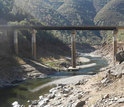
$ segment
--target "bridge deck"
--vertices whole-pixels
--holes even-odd
[[[26,26],[12,25],[0,25],[0,29],[6,30],[4,29],[13,30],[19,29],[20,30],[29,29],[44,30],[113,30],[120,29],[124,29],[124,27],[122,26]]]
[[[36,30],[72,30],[72,34],[71,39],[72,37],[71,41],[72,40],[71,42],[72,46],[72,68],[75,68],[70,70],[75,70],[76,68],[76,51],[75,36],[76,32],[75,34],[75,30],[111,30],[115,31],[113,33],[113,61],[115,65],[116,57],[115,58],[117,51],[117,36],[118,30],[124,30],[124,26],[28,26],[12,25],[0,25],[0,30],[13,30],[14,32],[14,40],[15,52],[18,56],[18,30],[23,30],[30,29],[32,30],[31,34],[32,32],[32,55],[34,58],[35,60],[36,58]]]

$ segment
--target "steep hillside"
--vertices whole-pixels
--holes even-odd
[[[6,23],[7,21],[5,20],[7,20],[11,17],[6,17],[8,14],[10,16],[9,10],[13,7],[12,6],[11,4],[13,4],[13,1],[12,0],[10,1],[7,0],[3,1],[5,0],[0,0],[0,23]]]
[[[42,2],[44,2],[50,6],[55,9],[58,9],[64,2],[64,0],[42,0]]]
[[[119,1],[115,0],[110,1],[106,6],[105,4],[104,8],[99,11],[96,16],[94,20],[96,25],[121,25],[119,24],[123,25],[124,17],[124,1],[122,0],[117,0]]]
[[[58,10],[62,15],[66,17],[66,19],[68,19],[72,25],[93,25],[93,19],[96,14],[95,9],[93,6],[93,3],[87,0],[68,0],[64,2],[64,4],[59,7]]]
[[[19,8],[15,11],[13,11],[15,7],[13,7],[14,5],[14,0],[0,0],[0,24],[6,24],[10,21],[20,21],[25,19],[26,18],[32,18],[32,16],[31,15],[26,13]]]
[[[32,18],[34,18],[38,20],[42,25],[57,26],[79,25],[124,25],[123,21],[124,17],[123,8],[123,0],[115,1],[117,0],[34,0],[9,0],[11,1],[5,0],[6,2],[5,4],[3,1],[3,0],[0,1],[2,3],[1,7],[2,9],[0,14],[3,18],[4,19],[0,19],[2,24],[4,21],[2,20],[12,21],[16,21],[17,19],[20,21],[25,19],[25,18],[29,20]],[[85,31],[77,32],[77,42],[81,42],[80,43],[84,42],[94,44],[100,43],[102,37],[101,37],[99,32]],[[61,40],[62,40],[67,43],[71,42],[70,41],[70,32],[57,31],[53,31],[52,33]],[[7,8],[5,10],[2,5],[6,5],[4,6],[5,8],[7,4]],[[7,11],[8,11],[8,9],[12,11],[6,12]],[[103,37],[104,40],[107,37]],[[8,14],[9,17],[6,17],[7,15]],[[102,34],[101,32],[101,35],[104,35],[104,33]],[[7,13],[6,16],[5,13]]]
[[[6,10],[3,8],[1,14],[1,16],[4,16],[4,13],[8,13],[9,15],[8,14],[9,17],[3,18],[5,20],[10,19],[10,21],[16,21],[17,19],[20,21],[25,19],[25,18],[29,20],[32,18],[36,18],[42,25],[59,26],[78,25],[123,25],[124,14],[123,11],[123,0],[115,1],[117,0],[34,0],[17,0],[9,2],[10,1],[6,0],[7,2],[6,4],[8,5]],[[83,43],[81,42],[92,43],[100,43],[102,37],[101,37],[99,32],[85,31],[77,32],[77,42]],[[52,33],[57,37],[67,43],[71,42],[70,41],[70,32],[66,32],[54,31]],[[7,9],[12,10],[8,12],[6,12],[6,11]],[[6,8],[6,5],[1,1],[2,5],[4,4]],[[10,6],[10,4],[13,4],[13,6]],[[102,34],[101,32],[101,35],[104,35],[104,33]],[[5,11],[3,12],[4,9]],[[5,21],[0,21],[3,22]]]
[[[93,0],[94,7],[96,8],[96,12],[100,11],[110,0]]]
[[[26,11],[22,10],[26,8],[27,8],[25,4],[27,4],[27,0],[24,1],[26,2],[21,2],[21,1],[16,4],[17,0],[15,3],[14,0],[0,0],[0,8],[1,8],[0,10],[1,14],[0,12],[0,17],[1,21],[4,20],[5,20],[5,23],[2,24],[6,24],[23,25],[42,25],[40,21],[38,20],[32,15]],[[65,44],[61,43],[63,42],[57,39],[59,38],[57,38],[50,32],[42,31],[38,31],[38,40],[39,46],[39,48],[42,43],[42,45],[49,45],[54,46],[52,45],[58,44],[55,46],[58,46],[59,48],[63,48],[62,47],[68,50],[68,49]],[[18,33],[22,36],[18,37],[21,39],[19,40],[24,40],[21,42],[28,42],[26,43],[30,45],[31,39],[31,35],[29,31],[23,31]],[[0,35],[1,35],[0,37],[4,39],[3,36],[5,31],[0,31]],[[44,5],[44,6],[43,10],[47,4],[43,4],[41,2],[40,6],[42,7]],[[19,8],[16,6],[20,5],[18,3],[22,3],[23,4],[21,5],[25,7],[19,7]],[[5,41],[9,42],[13,40],[12,37]],[[4,43],[5,42],[1,41],[0,40],[1,46],[3,45],[4,47]],[[38,5],[38,3],[36,2],[32,2],[36,5]],[[13,32],[9,33],[9,35],[13,35]],[[26,47],[25,45],[23,49],[27,48]],[[49,48],[47,48],[47,51],[50,51],[49,50]],[[39,41],[41,41],[41,44],[40,45]],[[29,4],[31,2],[28,0]],[[31,48],[29,45],[28,48]],[[53,50],[54,54],[56,53]],[[29,5],[32,6],[34,5]],[[7,36],[6,38],[8,38]],[[10,49],[9,47],[8,49]],[[51,48],[50,50],[52,50]],[[21,52],[23,52],[22,50]],[[49,52],[46,52],[48,53],[49,53]],[[30,8],[29,9],[30,11]]]
[[[107,26],[113,26],[111,25],[116,26],[124,26],[124,0],[117,0],[119,1],[115,0],[112,0],[109,2],[99,11],[94,19],[94,23],[97,25],[101,26],[105,26],[109,25]],[[103,32],[105,31],[101,32],[101,34],[103,37],[103,42],[108,41],[106,42],[110,42],[112,39],[112,32]],[[119,40],[121,36],[121,35],[120,33],[119,36]]]
[[[96,14],[95,9],[93,5],[93,2],[90,0],[89,1],[85,0],[81,1],[83,0],[62,0],[56,1],[58,0],[38,0],[34,1],[32,0],[25,2],[27,1],[25,0],[20,0],[22,1],[15,0],[15,6],[20,8],[24,11],[30,14],[37,19],[44,25],[57,26],[62,26],[67,25],[65,26],[72,25],[94,25],[94,24],[93,20]],[[77,37],[77,42],[81,42],[81,43],[85,42],[89,43],[93,43],[95,44],[101,40],[101,38],[99,32],[86,31],[84,32],[78,32]],[[71,35],[69,34],[71,33],[67,32],[54,31],[54,35],[62,40],[63,40],[67,43],[71,42],[68,40],[71,38],[67,35]],[[26,6],[25,4],[26,3]]]
[[[49,2],[47,2],[47,3],[41,0],[34,0],[36,1],[32,0],[29,1],[25,0],[20,0],[22,1],[18,0],[15,0],[15,5],[17,8],[21,8],[24,12],[29,13],[31,13],[29,14],[36,18],[40,21],[45,25],[54,25],[52,26],[57,25],[69,25],[68,19],[67,21],[60,13],[59,13],[50,6]]]
[[[31,62],[30,60],[35,61],[32,59],[31,50],[31,34],[29,30],[19,31],[19,57],[15,55],[14,49],[13,36],[14,35],[12,31],[5,32],[7,31],[5,30],[1,31],[0,32],[0,87],[5,85],[9,85],[12,82],[16,80],[21,80],[24,78],[32,77],[32,75],[33,73],[36,77],[37,73],[39,75],[52,73],[52,71],[54,72],[56,71],[52,69],[47,67],[40,63],[39,65],[36,63],[41,62],[42,62],[42,58],[60,58],[60,56],[68,56],[70,53],[70,48],[60,40],[54,36],[51,32],[42,31],[38,31],[37,34],[37,62]],[[23,11],[21,8],[16,8],[18,7],[14,5],[13,0],[8,0],[4,1],[0,0],[0,12],[1,10],[0,17],[0,24],[5,24],[24,25],[42,25],[40,21],[36,20],[33,16],[28,13]],[[30,67],[28,69],[29,72],[26,71],[26,67]],[[8,7],[11,5],[11,8]]]
[[[70,25],[76,25],[80,26],[84,25],[88,26],[89,25],[94,25],[94,24],[93,20],[96,14],[95,7],[94,9],[93,2],[90,0],[67,0],[56,10],[60,13],[72,24]],[[87,31],[82,31],[84,32],[80,31],[82,32],[78,32],[77,39],[78,42],[84,42],[94,44],[98,43],[101,39],[100,34],[99,36],[99,32]]]

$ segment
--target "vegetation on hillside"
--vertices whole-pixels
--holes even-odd
[[[93,0],[93,3],[97,13],[99,11],[111,0]]]
[[[0,17],[1,21],[4,20],[6,20],[6,22],[2,24],[6,24],[9,23],[7,24],[20,25],[43,25],[43,22],[41,22],[34,17],[34,16],[23,10],[24,9],[26,8],[21,8],[17,7],[16,2],[13,0],[0,0],[0,9],[1,7]],[[56,53],[56,55],[58,54],[54,51],[56,51],[60,53],[60,55],[65,55],[65,53],[63,53],[70,49],[50,32],[42,31],[38,31],[37,36],[37,41],[38,47],[36,47],[42,51],[41,47],[42,49],[43,47],[48,45],[47,50],[45,47],[44,49],[44,55],[48,55],[46,54],[45,53],[46,50],[48,54],[50,50],[52,54],[54,54]],[[29,56],[31,55],[27,54],[31,52],[31,35],[30,31],[26,30],[28,31],[19,31],[19,46],[21,54],[23,56],[24,55]],[[22,5],[26,3],[27,5],[29,4],[25,1],[26,2],[21,2],[21,1],[17,3],[22,3]],[[52,46],[56,46],[56,50],[53,50]],[[13,32],[12,32],[8,34],[13,35]],[[13,40],[12,37],[13,38],[11,35],[11,41]],[[43,54],[43,51],[42,53],[38,53],[41,55]],[[65,51],[61,51],[63,50],[61,49],[65,49]],[[43,5],[44,7],[45,9],[45,5]],[[1,36],[3,35],[5,34],[1,34]],[[9,45],[12,46],[13,48],[13,45]],[[42,5],[42,4],[43,3],[39,4]],[[22,49],[23,46],[23,51]],[[24,54],[21,53],[26,53]],[[33,3],[35,3],[34,1]],[[30,11],[30,8],[29,9]]]
[[[20,62],[24,64],[25,64],[21,58],[32,59],[32,56],[31,51],[32,53],[31,44],[31,31],[29,30],[24,30],[18,31],[19,43],[19,58],[16,57],[14,50],[14,45],[13,38],[14,32],[10,30],[8,30],[8,32],[5,30],[1,31],[0,32],[0,86],[13,81],[17,79],[21,79],[25,76],[23,74],[25,73],[23,68],[21,67]],[[39,62],[42,57],[46,58],[47,57],[53,57],[58,58],[61,56],[68,56],[70,53],[70,48],[60,40],[56,37],[50,32],[46,31],[38,31],[37,34],[37,57],[39,60]],[[24,9],[19,8],[15,5],[13,0],[0,0],[0,24],[4,24],[23,25],[43,25],[43,23],[38,20],[30,14],[24,11],[22,10]]]
[[[124,21],[124,14],[123,9],[124,11],[124,7],[123,4],[124,6],[124,1],[122,0],[117,0],[119,1],[113,0],[111,1],[106,5],[105,4],[104,8],[101,9],[97,14],[94,20],[95,22],[95,24],[100,25],[118,25],[122,22]]]
[[[94,18],[96,14],[95,9],[93,6],[93,2],[89,0],[90,1],[82,0],[84,1],[80,0],[77,1],[73,0],[58,0],[60,1],[52,0],[46,0],[48,1],[43,0],[39,0],[35,1],[31,0],[26,2],[26,0],[22,0],[22,1],[15,0],[15,5],[18,7],[23,9],[23,11],[28,12],[26,13],[30,14],[37,19],[44,25],[55,26],[60,26],[77,25],[94,25],[93,18]],[[99,32],[85,31],[83,32],[78,32],[77,37],[77,42],[84,43],[82,42],[97,44],[101,39]],[[64,31],[53,31],[53,34],[61,40],[65,41],[66,43],[70,43],[70,32]],[[53,6],[54,4],[54,8]]]
[[[94,19],[95,24],[101,26],[108,26],[106,25],[111,26],[124,26],[124,14],[123,9],[124,11],[124,7],[123,4],[124,6],[124,1],[122,0],[117,0],[119,1],[115,0],[112,0],[109,2],[99,11]],[[103,37],[105,42],[105,40],[108,40],[109,42],[110,37],[112,40],[112,33],[110,32],[102,32],[101,34]]]
[[[16,21],[29,20],[33,18],[37,19],[42,25],[58,26],[79,25],[79,26],[84,25],[124,25],[123,21],[124,17],[123,14],[123,0],[115,1],[117,0],[35,0],[37,1],[31,0],[0,0],[0,8],[2,8],[0,11],[0,22],[5,24],[9,21]],[[77,32],[77,42],[84,43],[96,44],[100,43],[101,39],[105,40],[110,38],[107,33],[102,33],[89,31],[80,31],[82,32]],[[51,33],[61,40],[62,40],[66,43],[70,43],[70,32],[66,31],[52,31]]]
[[[58,10],[62,15],[66,17],[66,19],[70,21],[71,25],[93,25],[93,19],[96,14],[95,10],[93,6],[92,2],[91,2],[87,0],[68,0],[64,2],[62,6],[59,7]]]

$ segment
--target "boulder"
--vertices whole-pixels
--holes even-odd
[[[101,81],[102,84],[107,83],[109,82],[108,78],[106,78]]]
[[[119,103],[124,103],[124,98],[121,98],[116,101]]]
[[[46,107],[52,107],[49,105],[45,105],[47,106],[43,106]]]
[[[122,51],[116,54],[116,61],[118,61],[120,65],[124,60],[124,51]]]
[[[72,103],[68,103],[66,107],[72,107]]]
[[[43,96],[39,96],[39,100],[42,100],[43,98]]]
[[[57,89],[55,88],[53,88],[48,91],[51,93],[55,90]]]
[[[81,99],[82,98],[82,94],[79,94],[78,97],[78,99]]]
[[[17,105],[19,103],[16,101],[11,104],[13,105]]]
[[[37,99],[36,101],[35,99],[33,102],[32,100],[32,105],[37,105],[38,103]]]
[[[63,94],[67,94],[71,91],[70,88],[65,89],[63,90]]]
[[[85,79],[81,80],[74,84],[77,85],[86,85],[84,84],[88,81],[87,80],[83,80]]]
[[[53,99],[55,97],[55,93],[50,94],[48,95],[48,99]]]
[[[39,102],[38,101],[38,105],[41,107],[43,107],[50,101],[48,100],[50,99],[46,98],[44,99]]]
[[[77,102],[75,107],[83,107],[85,105],[85,101],[81,101]]]
[[[109,98],[109,94],[105,94],[107,95],[104,95],[103,99],[104,97],[104,99]]]
[[[20,106],[17,101],[16,101],[12,103],[12,106],[15,107],[20,107]]]
[[[61,88],[67,85],[65,84],[57,84],[57,88],[59,86],[61,86]]]

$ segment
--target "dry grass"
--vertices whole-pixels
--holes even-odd
[[[40,58],[40,61],[44,64],[55,69],[60,69],[62,67],[58,66],[63,62],[67,62],[67,60],[63,57],[58,58],[60,59],[55,59],[54,57],[51,57],[47,58]]]
[[[102,97],[108,94],[111,95],[120,95],[120,96],[124,94],[124,84],[123,86],[124,82],[124,76],[121,77],[123,78],[117,79],[113,82],[112,83],[108,83],[108,85],[104,87],[99,87],[101,86],[97,85],[97,83],[101,83],[100,82],[105,75],[105,72],[102,72],[98,74],[91,78],[86,84],[81,87],[83,91],[84,89],[85,93],[86,91],[90,91],[89,95],[85,96],[90,98],[88,100],[88,101],[87,105],[88,103],[88,106],[92,106],[92,105],[96,104],[96,103],[99,99],[104,98]],[[98,90],[99,89],[101,90]]]
[[[96,74],[94,78],[92,78],[92,81],[94,81],[94,83],[100,82],[103,78],[105,76],[105,72],[100,72],[97,76]]]
[[[22,65],[27,63],[21,58],[17,56],[15,56],[16,61],[20,64]]]

